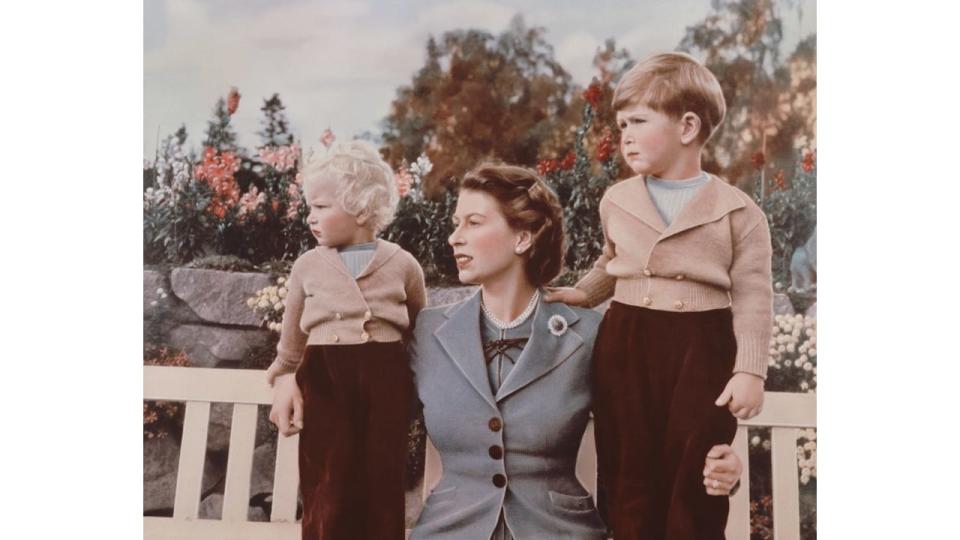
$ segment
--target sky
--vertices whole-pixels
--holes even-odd
[[[143,157],[152,161],[158,141],[185,123],[188,131],[188,146],[199,148],[216,100],[235,86],[243,97],[231,122],[243,147],[255,148],[259,143],[262,100],[277,92],[285,105],[291,129],[305,147],[315,147],[324,128],[330,127],[341,140],[369,131],[377,134],[398,87],[409,84],[414,73],[424,64],[426,39],[454,29],[477,28],[499,35],[515,14],[522,14],[527,26],[542,26],[559,62],[570,72],[575,83],[585,86],[595,74],[591,62],[596,50],[610,37],[635,58],[676,48],[687,27],[702,20],[710,10],[710,0],[608,0],[589,5],[581,0],[536,0],[513,2],[478,0],[346,1],[268,0],[144,0],[144,38]],[[814,0],[779,0],[784,27],[783,49],[789,53],[800,39],[816,31],[816,6]]]

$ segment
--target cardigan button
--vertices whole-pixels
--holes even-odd
[[[506,484],[506,477],[502,474],[497,474],[493,475],[492,480],[493,484],[498,488],[503,488]]]
[[[682,310],[684,306],[684,303],[681,301],[676,301],[674,305],[674,307],[678,310]]]
[[[335,343],[339,341],[339,340],[338,336],[334,334],[330,337],[330,341]]]
[[[649,297],[644,297],[642,301],[644,305],[649,306],[652,304],[652,299]]]
[[[645,268],[643,271],[643,275],[648,277],[652,276],[652,273],[650,269],[649,268]]]
[[[364,342],[368,341],[369,337],[369,334],[366,332],[362,332],[360,336],[361,341]]]
[[[372,318],[372,314],[371,311],[367,310],[364,314],[364,321],[368,321]]]
[[[495,460],[499,460],[503,458],[503,448],[497,445],[494,445],[489,448],[489,454],[491,458]]]
[[[496,417],[494,417],[489,420],[488,425],[489,429],[494,432],[499,432],[502,428],[502,423],[500,419]]]
[[[342,319],[342,315],[340,312],[336,312],[334,317],[335,317],[336,320],[340,320]]]
[[[681,281],[685,279],[685,277],[683,274],[679,274],[675,276],[675,278],[677,281]]]

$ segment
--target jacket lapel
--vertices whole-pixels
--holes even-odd
[[[449,357],[473,387],[491,407],[497,409],[490,387],[480,333],[480,291],[478,290],[469,300],[450,307],[446,313],[447,320],[437,328],[434,334]]]
[[[540,301],[535,314],[530,338],[517,360],[516,364],[500,388],[496,397],[498,403],[527,386],[561,364],[583,345],[583,338],[572,328],[580,317],[565,304]],[[556,336],[549,331],[548,321],[555,315],[562,317],[567,321],[567,329],[562,335]]]
[[[624,180],[616,198],[611,198],[610,202],[636,217],[659,233],[663,233],[667,226],[652,200],[645,183],[644,175],[640,175]]]
[[[324,246],[317,246],[316,249],[320,255],[321,260],[333,269],[345,276],[353,280],[353,276],[349,273],[336,249]]]
[[[718,220],[727,214],[746,205],[737,193],[733,191],[718,177],[711,175],[709,181],[704,185],[681,211],[661,236],[660,241],[695,227]]]
[[[398,245],[381,239],[377,239],[375,251],[373,256],[364,269],[358,275],[356,279],[358,280],[373,272],[388,261],[394,255],[401,249]]]

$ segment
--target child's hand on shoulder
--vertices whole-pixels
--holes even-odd
[[[727,406],[732,414],[737,418],[746,420],[754,417],[762,411],[764,396],[764,379],[751,373],[737,372],[729,380],[724,390],[714,403],[718,406]]]
[[[542,298],[548,302],[562,302],[570,305],[579,306],[585,305],[587,301],[587,295],[585,291],[572,287],[546,287],[547,294]]]

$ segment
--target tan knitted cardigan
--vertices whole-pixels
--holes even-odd
[[[372,259],[356,278],[349,273],[336,249],[319,246],[303,254],[295,261],[289,279],[278,352],[273,368],[277,375],[296,371],[306,345],[337,345],[400,341],[411,328],[418,313],[427,303],[423,271],[413,256],[396,244],[378,238]]]
[[[766,376],[772,323],[771,242],[766,217],[760,208],[742,191],[712,175],[669,226],[664,223],[649,194],[643,176],[627,179],[609,188],[601,200],[599,210],[605,238],[603,252],[592,269],[576,286],[587,293],[589,306],[595,306],[610,297],[621,303],[663,311],[701,311],[732,307],[734,331],[738,349],[734,371]]]

